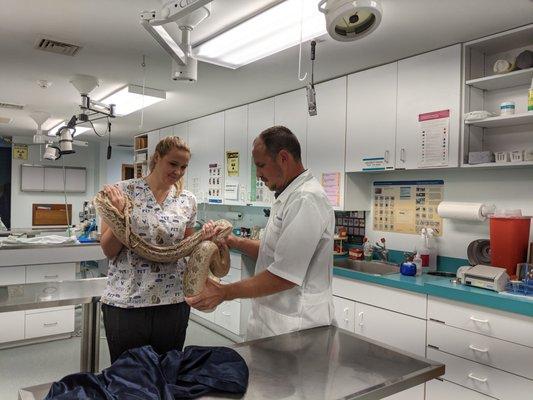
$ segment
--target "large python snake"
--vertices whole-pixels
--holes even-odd
[[[145,259],[156,262],[171,262],[189,256],[189,260],[183,279],[183,286],[185,297],[194,296],[202,292],[210,272],[217,278],[221,278],[228,273],[230,266],[229,250],[220,248],[211,240],[221,239],[230,234],[233,228],[230,222],[222,219],[215,221],[215,227],[219,226],[223,228],[213,239],[209,240],[202,240],[202,232],[199,231],[171,246],[159,246],[148,242],[131,230],[131,214],[133,207],[133,201],[125,194],[125,206],[123,212],[119,211],[111,202],[104,192],[100,190],[93,201],[98,213],[120,241],[127,247]]]

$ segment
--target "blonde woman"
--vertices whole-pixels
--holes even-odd
[[[104,323],[112,363],[126,350],[149,344],[160,354],[173,349],[181,350],[184,343],[190,310],[184,299],[182,288],[182,278],[186,265],[183,259],[169,263],[156,263],[143,258],[127,247],[115,237],[111,229],[102,221],[101,248],[110,261],[106,290],[101,298]],[[190,150],[184,141],[177,137],[166,137],[158,143],[149,164],[150,174],[146,177],[127,180],[112,186],[105,186],[104,190],[115,207],[120,210],[125,209],[124,193],[132,200],[134,205],[131,217],[131,229],[146,240],[157,245],[172,245],[193,233],[196,220],[197,206],[194,195],[183,189],[183,178],[190,159]],[[210,238],[216,233],[211,222],[203,226],[204,239]]]

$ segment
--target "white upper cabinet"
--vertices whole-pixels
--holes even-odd
[[[159,130],[155,130],[148,133],[147,132],[148,142],[148,152],[147,159],[149,165],[149,163],[151,158],[155,151],[155,149],[160,139],[159,134]]]
[[[172,126],[168,126],[159,130],[159,140],[169,136],[173,136],[173,128]]]
[[[344,106],[346,99],[346,76],[316,85],[317,116],[308,116],[307,129],[307,167],[320,182],[323,174],[339,173],[339,199],[337,204],[331,204],[337,210],[342,210],[344,206],[344,162],[346,119],[346,110]]]
[[[398,75],[397,63],[393,63],[360,72],[348,76],[347,105],[346,161],[346,172],[354,172],[368,170],[382,170],[393,169],[395,164],[396,116],[397,82]]]
[[[182,139],[188,145],[189,145],[188,136],[188,124],[189,123],[185,122],[173,126],[172,129],[172,136],[178,137]],[[188,167],[183,178],[184,182],[184,187],[188,190],[190,190],[188,180]]]
[[[421,148],[419,115],[444,110],[450,110],[448,141],[448,164],[441,167],[458,167],[460,141],[461,87],[461,46],[459,44],[398,61],[397,131],[396,138],[396,168],[415,169],[420,167],[419,159],[421,155]]]
[[[250,169],[250,184],[249,189],[251,202],[255,204],[269,204],[273,198],[273,194],[268,190],[260,180],[258,181],[255,177],[255,168],[253,164],[253,158],[251,155],[254,139],[264,130],[273,126],[275,122],[274,118],[275,106],[275,102],[274,98],[269,98],[264,100],[252,103],[248,105],[248,135],[247,139],[248,145],[247,147],[250,155],[249,165],[246,167]],[[258,201],[256,196],[260,193],[264,193],[263,201]]]
[[[225,194],[225,203],[230,204],[244,204],[249,202],[250,170],[250,161],[251,151],[248,147],[248,106],[245,105],[225,111],[225,132],[224,145],[227,161],[231,160],[230,165],[226,165],[225,172],[225,185],[228,190]],[[232,153],[228,159],[228,153]]]
[[[197,202],[203,202],[208,201],[215,202],[223,198],[224,154],[224,112],[219,112],[189,122],[189,144],[191,151],[191,159],[189,163],[188,185],[189,189],[197,196]],[[218,184],[221,191],[217,195],[209,194],[209,190],[215,185],[209,185],[210,173],[211,168],[219,168],[223,179]]]
[[[301,89],[283,94],[275,97],[275,125],[283,125],[290,129],[296,136],[300,142],[302,162],[305,166],[307,161],[306,153],[307,119],[308,113],[306,93],[305,89]]]

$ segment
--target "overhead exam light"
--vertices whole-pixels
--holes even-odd
[[[159,102],[166,99],[166,92],[164,91],[130,84],[123,87],[102,99],[100,103],[107,104],[115,104],[114,110],[117,116],[124,116]]]
[[[61,157],[61,153],[60,148],[51,144],[47,144],[46,147],[43,157],[45,159],[54,161],[55,160]]]
[[[193,49],[194,53],[199,60],[230,68],[235,69],[278,52],[296,45],[302,41],[310,40],[326,33],[326,26],[322,16],[316,7],[316,2],[305,0],[286,0],[224,32],[200,44]]]
[[[35,111],[30,114],[30,117],[34,120],[37,125],[37,130],[33,137],[33,143],[38,144],[43,144],[46,142],[46,138],[44,134],[43,136],[41,125],[45,122],[50,118],[50,114],[46,112],[39,111]]]
[[[327,31],[332,38],[339,41],[353,41],[368,35],[378,27],[382,18],[382,9],[379,0],[321,0],[318,4],[319,11],[325,14]]]
[[[60,128],[64,126],[65,126],[66,122],[62,121],[54,126],[48,131],[47,136],[57,136]],[[91,130],[91,128],[82,126],[76,126],[76,130],[72,133],[72,137],[75,137],[87,131]]]

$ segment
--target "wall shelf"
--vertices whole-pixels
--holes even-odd
[[[529,124],[533,124],[533,112],[527,112],[527,113],[511,115],[509,116],[501,116],[486,118],[481,120],[469,121],[465,121],[465,124],[485,128],[493,128],[513,126],[520,125]]]
[[[528,69],[515,71],[509,73],[489,76],[481,78],[469,80],[465,82],[468,85],[480,89],[489,91],[524,85],[529,85],[533,76],[533,67]]]
[[[533,166],[533,161],[523,161],[521,162],[514,162],[498,163],[494,162],[490,163],[474,164],[464,164],[460,166],[463,168],[496,168],[519,167]]]

